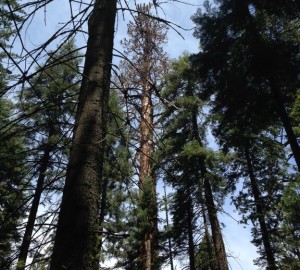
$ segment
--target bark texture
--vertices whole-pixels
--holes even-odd
[[[114,31],[117,0],[95,0],[94,9],[89,19],[88,25],[89,35],[82,83],[79,96],[79,102],[71,150],[63,196],[55,240],[50,269],[55,270],[69,269],[74,270],[94,270],[99,268],[99,214],[103,160],[103,153],[106,127],[107,108],[109,93]]]
[[[146,205],[147,217],[149,224],[149,229],[145,232],[144,239],[144,251],[142,248],[141,257],[142,265],[143,269],[147,270],[156,269],[156,262],[158,254],[157,247],[157,237],[158,233],[157,224],[157,216],[156,193],[156,182],[153,173],[152,163],[153,145],[153,107],[151,97],[151,91],[152,93],[151,85],[147,82],[143,82],[143,90],[141,106],[140,141],[140,147],[141,151],[140,160],[139,183],[139,187],[143,194],[141,200],[145,200],[146,195],[149,199],[147,207]]]

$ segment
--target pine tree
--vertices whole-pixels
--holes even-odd
[[[6,59],[5,54],[1,52],[0,55],[0,165],[0,254],[0,269],[8,269],[12,267],[15,249],[15,243],[19,242],[20,236],[19,226],[21,226],[25,208],[24,204],[25,196],[24,188],[26,183],[24,179],[27,173],[27,168],[24,162],[27,157],[25,142],[25,138],[21,132],[21,128],[19,124],[14,124],[15,116],[15,108],[13,102],[9,98],[5,96],[7,84],[10,78],[10,72],[4,62]],[[7,1],[0,1],[0,43],[2,49],[8,49],[7,42],[12,35],[12,31],[13,19],[20,21],[21,12],[15,14],[14,18],[9,14],[8,5],[14,7],[18,7],[18,2],[13,0]]]
[[[61,179],[64,172],[65,168],[62,164],[66,162],[70,141],[69,135],[74,117],[78,92],[79,73],[78,66],[80,62],[78,54],[75,49],[74,41],[69,41],[60,48],[56,52],[50,53],[51,58],[32,81],[32,88],[24,89],[20,95],[19,107],[23,109],[23,114],[25,115],[24,124],[27,128],[26,135],[28,139],[27,142],[31,147],[31,152],[34,153],[31,158],[31,162],[34,162],[36,169],[32,169],[33,174],[37,174],[36,185],[32,187],[34,189],[28,218],[18,259],[18,270],[24,269],[28,255],[32,236],[34,231],[34,225],[37,220],[37,214],[45,187],[47,187],[47,196],[51,197],[50,190],[61,185],[57,179]]]
[[[281,122],[285,130],[287,139],[299,170],[300,166],[300,153],[298,144],[288,116],[290,106],[294,99],[296,91],[299,86],[298,74],[299,34],[299,6],[296,2],[272,1],[260,3],[253,1],[244,2],[232,0],[233,1],[219,1],[220,5],[214,9],[208,5],[207,13],[199,13],[194,16],[194,20],[197,26],[195,34],[201,41],[202,52],[198,53],[198,65],[203,80],[203,96],[213,96],[213,110],[229,121],[234,122],[251,132],[257,133],[277,123]],[[218,127],[222,130],[222,121]]]
[[[138,138],[139,144],[139,153],[138,172],[140,197],[138,203],[138,219],[137,221],[140,231],[137,236],[139,243],[138,260],[137,269],[145,269],[149,270],[158,268],[158,243],[156,181],[155,173],[153,169],[153,156],[155,139],[154,134],[155,108],[154,97],[157,92],[159,80],[166,69],[166,57],[162,47],[166,41],[166,25],[151,17],[151,5],[137,5],[137,14],[134,18],[134,22],[129,22],[128,27],[128,31],[129,39],[125,39],[122,43],[125,49],[125,54],[129,61],[124,60],[121,66],[121,80],[124,86],[123,93],[127,102],[134,108],[134,113],[137,117],[132,125],[138,124],[139,130]]]
[[[205,138],[205,132],[199,121],[200,108],[204,105],[199,97],[199,82],[193,75],[187,55],[185,55],[172,64],[173,71],[166,77],[167,83],[164,96],[168,101],[169,105],[164,114],[166,130],[164,143],[167,150],[165,156],[167,167],[166,172],[172,172],[168,178],[170,178],[174,186],[179,185],[184,185],[185,190],[195,189],[195,195],[198,200],[206,209],[210,223],[215,252],[217,259],[217,269],[228,269],[226,255],[220,227],[217,215],[217,209],[213,192],[211,180],[217,180],[215,168],[209,166],[209,162],[212,166],[213,154],[204,146]],[[183,194],[183,191],[179,189],[179,193]],[[173,174],[175,181],[171,179]],[[189,196],[193,195],[189,191]]]
[[[24,178],[27,172],[26,164],[23,163],[26,158],[25,138],[22,135],[20,126],[12,125],[11,122],[14,111],[13,103],[1,97],[0,102],[0,161],[1,165],[0,172],[0,252],[0,269],[7,269],[13,264],[13,255],[14,243],[18,242],[20,238],[20,232],[18,228],[21,224],[24,216],[24,199],[25,191],[24,193],[25,183]]]

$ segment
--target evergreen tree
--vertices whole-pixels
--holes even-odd
[[[15,112],[14,104],[5,96],[7,84],[10,78],[10,73],[5,64],[6,57],[4,53],[0,51],[0,165],[0,254],[0,269],[9,269],[12,265],[14,257],[15,245],[20,239],[20,234],[19,227],[21,226],[25,208],[24,203],[24,193],[25,183],[24,179],[27,173],[27,168],[24,162],[27,157],[25,145],[25,137],[20,133],[21,127],[17,124],[13,125]],[[13,16],[9,13],[8,4],[13,8],[18,8],[18,2],[14,0],[0,1],[0,43],[2,49],[7,49],[7,42],[13,33],[12,27],[14,20],[17,22],[21,20],[21,13],[20,11]]]
[[[215,198],[213,194],[212,180],[216,188],[219,180],[217,176],[217,172],[213,166],[214,161],[213,153],[204,146],[205,138],[205,131],[199,120],[200,111],[203,104],[199,96],[199,82],[193,75],[187,54],[172,64],[173,71],[166,77],[167,84],[164,96],[170,103],[164,114],[166,130],[164,143],[167,150],[165,154],[165,161],[167,165],[166,172],[171,172],[170,176],[166,175],[176,188],[177,185],[183,185],[189,197],[194,193],[193,197],[197,198],[198,202],[205,207],[210,223],[215,252],[217,259],[217,269],[228,269],[226,255],[219,222],[217,215],[217,208],[215,204]],[[184,194],[181,188],[178,190],[180,194]],[[195,267],[194,261],[190,267]],[[187,198],[181,202],[188,202]],[[179,218],[184,214],[178,214]],[[193,188],[196,191],[190,192]],[[202,218],[206,218],[204,214]],[[194,198],[194,203],[197,202]]]
[[[36,169],[32,169],[32,173],[38,177],[33,177],[32,182],[36,180],[36,185],[33,184],[33,194],[28,218],[18,259],[18,270],[25,268],[32,236],[34,231],[34,225],[37,220],[37,213],[40,205],[40,201],[45,188],[47,187],[47,195],[44,197],[50,197],[51,189],[54,189],[54,194],[58,197],[57,189],[63,185],[58,181],[64,176],[65,167],[70,141],[70,132],[75,113],[76,104],[78,92],[79,73],[78,66],[80,62],[78,53],[75,49],[74,41],[69,41],[55,52],[50,53],[50,59],[37,75],[32,81],[32,88],[25,89],[21,92],[19,106],[22,109],[25,116],[24,123],[28,131],[26,131],[27,143],[31,149],[31,163],[35,164]]]
[[[10,124],[14,113],[14,108],[12,102],[1,97],[0,102],[0,165],[1,163],[0,172],[0,269],[9,269],[13,262],[13,255],[12,253],[15,247],[14,244],[18,242],[20,238],[20,233],[19,228],[21,225],[24,214],[24,195],[25,183],[24,179],[27,173],[26,167],[24,163],[26,156],[25,140],[20,131],[20,126],[17,126]]]
[[[137,235],[137,240],[139,244],[137,255],[138,257],[137,269],[144,269],[149,270],[158,268],[158,229],[156,187],[156,181],[155,173],[153,169],[153,156],[155,139],[154,134],[155,122],[155,100],[155,93],[157,96],[159,81],[166,69],[166,56],[162,47],[166,41],[166,27],[164,23],[160,22],[152,17],[151,12],[152,5],[137,5],[137,14],[134,18],[134,22],[129,22],[128,27],[128,31],[129,39],[125,39],[122,43],[125,49],[125,54],[129,61],[123,61],[121,65],[121,81],[124,87],[123,92],[126,100],[133,108],[136,116],[135,122],[130,125],[138,125],[140,131],[137,135],[139,144],[139,149],[138,174],[139,180],[138,184],[140,193],[138,204],[138,219],[137,221],[140,231]]]
[[[193,18],[197,26],[195,34],[201,41],[202,50],[194,60],[203,79],[203,96],[212,96],[213,111],[223,116],[222,120],[219,125],[219,129],[223,130],[222,121],[229,121],[246,130],[250,133],[256,134],[281,121],[299,170],[300,167],[300,153],[298,144],[288,116],[291,104],[294,100],[296,91],[299,86],[299,81],[297,77],[299,72],[299,18],[299,5],[294,1],[265,1],[261,3],[254,1],[243,2],[234,0],[230,1],[218,1],[218,6],[213,8],[206,2],[208,11],[203,14],[199,11]]]

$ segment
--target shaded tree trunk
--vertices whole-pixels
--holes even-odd
[[[248,170],[251,186],[252,191],[256,208],[257,217],[258,221],[259,221],[261,234],[264,247],[268,265],[267,269],[271,270],[275,270],[277,269],[273,251],[271,246],[269,234],[265,221],[264,210],[263,204],[258,185],[257,184],[252,164],[252,161],[249,150],[249,147],[245,147],[245,155],[247,163]]]
[[[209,218],[211,227],[213,243],[214,243],[215,250],[217,261],[218,269],[221,270],[228,270],[228,264],[222,234],[219,223],[217,215],[217,211],[214,202],[212,190],[210,182],[208,178],[209,177],[205,177],[204,182],[204,187],[205,199]]]
[[[45,147],[45,149],[41,160],[41,164],[39,170],[39,177],[38,177],[34,195],[29,214],[28,219],[20,248],[20,252],[18,257],[18,261],[17,265],[16,270],[24,270],[26,265],[26,261],[28,254],[32,235],[40,201],[41,196],[42,194],[47,170],[49,166],[50,158],[50,154],[52,150],[50,144],[49,146],[49,141],[52,135],[52,131],[49,132],[48,142]]]
[[[188,246],[189,258],[189,262],[190,270],[196,270],[195,265],[195,249],[193,237],[194,236],[193,231],[193,218],[192,209],[193,207],[191,199],[189,194],[188,202],[188,206],[187,208],[188,214],[187,219],[188,217]]]
[[[228,265],[225,248],[224,244],[221,230],[219,222],[217,215],[217,210],[214,201],[213,194],[210,181],[207,175],[207,170],[204,158],[198,158],[198,162],[201,173],[204,179],[203,186],[204,190],[205,204],[207,208],[208,216],[211,228],[213,242],[214,244],[214,248],[217,260],[218,270],[228,270]],[[193,113],[193,130],[194,136],[200,145],[202,146],[202,142],[200,136],[198,128],[197,117],[197,113]]]
[[[74,270],[94,270],[99,268],[99,215],[104,146],[107,112],[107,108],[109,93],[114,31],[117,0],[95,0],[94,9],[89,19],[88,24],[89,35],[82,83],[79,96],[79,103],[75,123],[74,133],[67,172],[65,185],[55,240],[50,269],[55,270],[69,269]]]

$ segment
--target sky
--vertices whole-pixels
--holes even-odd
[[[160,15],[165,19],[172,22],[181,27],[179,28],[175,26],[176,31],[170,29],[168,35],[168,42],[166,46],[166,50],[170,58],[176,58],[184,52],[194,53],[198,51],[199,45],[199,41],[193,37],[193,22],[189,19],[196,11],[198,7],[202,7],[202,1],[198,0],[184,0],[189,4],[177,3],[181,1],[163,0],[159,1],[166,3],[162,5],[163,10],[158,10]],[[219,214],[220,221],[225,224],[223,231],[225,244],[231,269],[236,270],[248,270],[259,269],[253,263],[253,259],[257,258],[256,249],[250,242],[251,238],[250,227],[245,227],[236,221],[240,219],[233,207],[229,203],[228,199],[223,207],[224,212]],[[29,50],[37,46],[50,37],[67,19],[70,15],[69,0],[53,0],[45,9],[41,9],[35,16],[27,27],[23,32],[23,40],[26,48]],[[119,13],[116,30],[115,43],[115,48],[120,49],[120,40],[126,36],[126,19],[124,22],[122,14]],[[78,35],[76,39],[80,46],[86,44],[86,38],[82,35]],[[15,44],[15,50],[20,50],[20,45],[17,41]],[[139,3],[148,1],[136,1]],[[48,48],[52,50],[54,45]],[[213,145],[212,140],[209,144]]]

